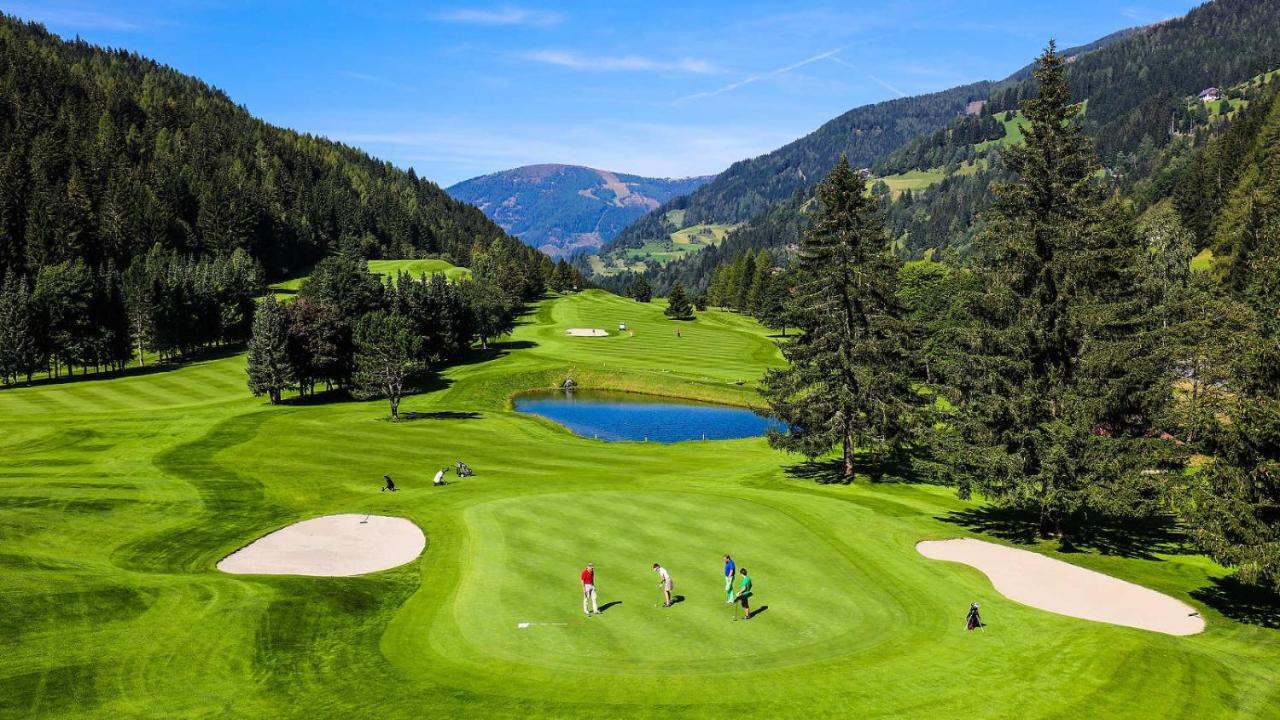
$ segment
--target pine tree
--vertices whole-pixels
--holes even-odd
[[[647,303],[651,301],[652,295],[652,289],[646,277],[642,274],[637,274],[628,288],[628,294],[638,302]]]
[[[761,250],[755,259],[753,276],[751,279],[744,311],[754,316],[760,316],[762,299],[768,292],[768,286],[773,275],[774,267],[772,255],[768,250]]]
[[[796,266],[798,281],[789,312],[802,333],[781,347],[790,367],[768,372],[762,389],[774,415],[787,423],[788,431],[771,435],[771,444],[815,458],[840,445],[842,479],[847,483],[855,477],[858,451],[865,448],[875,453],[898,449],[913,431],[916,409],[922,400],[909,381],[906,335],[896,294],[898,260],[887,250],[888,242],[875,211],[874,201],[865,195],[863,180],[843,157],[816,191],[820,209],[803,241]]]
[[[678,320],[691,320],[694,316],[694,310],[681,283],[677,282],[672,288],[668,296],[668,305],[664,312],[666,316]]]
[[[740,266],[736,265],[734,273],[735,285],[735,294],[733,303],[734,309],[744,313],[750,313],[750,294],[756,274],[756,256],[749,252],[744,252],[739,261]]]
[[[1033,70],[1040,91],[1021,106],[1028,121],[1025,145],[1007,148],[1006,161],[1018,180],[997,187],[997,207],[987,218],[974,267],[973,292],[966,305],[974,321],[965,334],[965,367],[951,379],[957,411],[946,432],[948,471],[965,497],[974,491],[1005,505],[1039,512],[1041,533],[1060,537],[1066,545],[1088,515],[1100,511],[1129,515],[1141,508],[1151,489],[1142,470],[1151,467],[1149,434],[1153,417],[1171,387],[1149,326],[1152,319],[1140,290],[1133,225],[1123,208],[1105,206],[1101,190],[1093,177],[1098,166],[1092,148],[1073,119],[1076,111],[1063,76],[1064,61],[1051,41]]]
[[[283,306],[270,294],[260,303],[253,317],[247,364],[248,386],[255,396],[268,395],[271,405],[280,404],[282,391],[295,382],[295,374],[289,360],[286,318]]]
[[[0,288],[0,383],[15,382],[23,376],[29,381],[39,361],[38,345],[36,339],[36,323],[35,309],[25,279],[17,277],[10,268]]]

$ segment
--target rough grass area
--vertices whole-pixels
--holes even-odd
[[[543,301],[495,348],[421,382],[422,392],[404,401],[405,422],[387,423],[385,401],[268,405],[246,393],[243,356],[232,356],[147,375],[0,390],[0,672],[0,717],[27,718],[445,718],[537,717],[1260,718],[1280,716],[1280,629],[1280,609],[1269,596],[1248,591],[1162,526],[1124,526],[1098,536],[1087,552],[1057,556],[1170,594],[1195,606],[1209,621],[1205,634],[1182,638],[1057,616],[1007,601],[975,569],[926,559],[913,549],[919,540],[976,535],[1001,542],[1023,542],[1035,521],[956,498],[950,489],[903,483],[820,485],[828,469],[770,449],[764,439],[673,444],[607,443],[578,437],[543,419],[511,411],[510,396],[574,377],[580,384],[754,405],[759,377],[782,361],[767,331],[735,313],[705,312],[676,332],[659,302],[644,304],[593,291]],[[232,576],[214,569],[219,558],[266,532],[304,518],[351,512],[406,517],[427,532],[427,551],[408,566],[354,578]],[[720,557],[726,551],[755,577],[757,618],[736,624],[724,599]],[[603,616],[581,615],[578,571],[594,561]],[[441,489],[428,487],[432,472],[461,458],[478,473]],[[654,561],[670,569],[681,603],[659,609]],[[564,333],[570,327],[615,327],[621,321],[634,331],[585,342]],[[986,631],[965,633],[963,616],[972,601],[981,602]],[[393,476],[403,491],[379,493],[383,473]]]

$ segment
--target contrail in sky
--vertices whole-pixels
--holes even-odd
[[[679,98],[676,102],[682,102],[720,95],[761,80],[786,74],[802,67],[834,56],[846,48],[837,48],[813,56],[784,67],[763,73],[751,75],[743,79],[710,91],[696,93]]]

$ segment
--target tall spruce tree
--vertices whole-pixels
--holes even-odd
[[[18,277],[10,269],[5,275],[3,283],[0,287],[0,383],[15,382],[24,377],[29,381],[39,362],[39,345],[37,341],[37,316],[25,278]]]
[[[269,295],[259,305],[253,317],[247,364],[248,386],[255,396],[267,395],[271,404],[280,404],[282,391],[293,384],[295,379],[289,356],[286,317],[283,305],[275,299],[274,295]]]
[[[898,259],[891,254],[872,199],[865,194],[865,183],[843,157],[816,190],[820,208],[801,245],[795,268],[797,282],[788,313],[802,333],[780,347],[790,366],[767,373],[762,388],[773,415],[786,422],[788,430],[771,434],[771,444],[815,459],[839,445],[842,454],[840,476],[847,483],[854,479],[858,465],[858,451],[865,448],[871,454],[898,449],[912,432],[920,396],[913,390],[908,369],[907,335],[897,297]]]
[[[678,320],[691,320],[694,316],[694,309],[690,302],[682,284],[677,282],[673,287],[668,296],[668,305],[664,312],[666,316]]]
[[[976,492],[1005,505],[1039,512],[1041,533],[1070,542],[1072,533],[1095,512],[1135,513],[1151,496],[1149,484],[1151,416],[1167,395],[1170,384],[1156,349],[1140,289],[1133,224],[1123,209],[1107,205],[1095,175],[1098,165],[1092,147],[1073,120],[1076,111],[1063,76],[1064,60],[1051,42],[1035,65],[1038,94],[1021,104],[1028,121],[1025,145],[1008,148],[1005,160],[1018,179],[997,187],[997,203],[980,238],[968,308],[973,323],[964,334],[963,371],[953,375],[951,387],[957,411],[943,435],[947,470],[964,497]]]
[[[651,301],[652,295],[652,289],[646,277],[642,274],[635,274],[635,277],[628,287],[628,294],[638,302],[642,302],[647,303]]]

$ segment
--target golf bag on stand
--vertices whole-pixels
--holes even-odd
[[[971,605],[966,618],[966,630],[982,629],[984,625],[979,614],[979,604],[974,601]]]
[[[456,473],[458,477],[469,477],[474,475],[472,469],[465,463],[461,461],[456,461]]]

